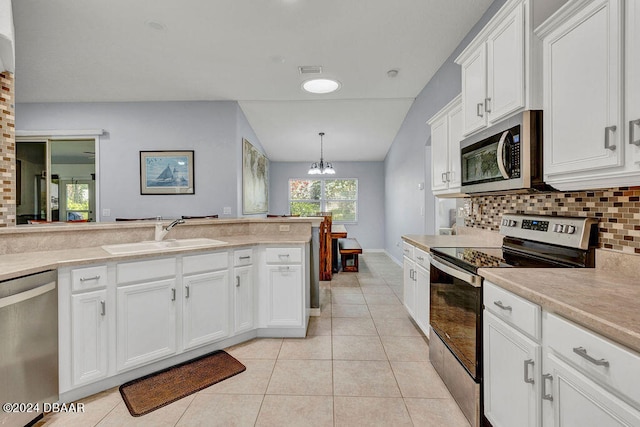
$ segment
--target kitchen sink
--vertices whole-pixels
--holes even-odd
[[[101,247],[112,255],[132,254],[146,252],[165,251],[175,249],[184,249],[208,246],[216,246],[225,244],[228,242],[205,238],[194,238],[190,239],[174,239],[158,241],[148,241],[110,245],[105,245]]]

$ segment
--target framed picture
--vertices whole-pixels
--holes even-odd
[[[140,193],[143,195],[194,194],[194,150],[186,151],[140,151]]]
[[[243,214],[253,214],[266,213],[268,210],[268,184],[269,163],[267,158],[260,152],[247,140],[243,138],[243,166],[242,170],[243,174]]]

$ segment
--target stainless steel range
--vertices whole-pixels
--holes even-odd
[[[504,236],[502,247],[479,248],[475,247],[431,248],[430,291],[430,324],[435,334],[431,334],[430,347],[430,360],[449,389],[472,426],[479,426],[482,418],[482,278],[478,273],[478,268],[533,268],[566,267],[575,268],[594,267],[597,238],[597,219],[505,214],[502,218],[500,232]]]

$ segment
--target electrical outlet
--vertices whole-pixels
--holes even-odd
[[[224,207],[223,210],[223,215],[230,215],[231,213],[231,207]]]
[[[290,226],[288,225],[280,225],[279,227],[279,231],[283,232],[287,232],[290,231]]]
[[[102,210],[102,216],[107,217],[109,217],[111,214],[110,209],[106,209],[106,208]]]

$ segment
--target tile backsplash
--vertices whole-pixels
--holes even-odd
[[[467,200],[468,207],[464,226],[498,231],[502,213],[534,214],[538,215],[592,217],[600,218],[598,247],[626,253],[640,254],[640,186],[588,191],[480,196],[472,197]]]
[[[0,227],[5,227],[8,225],[15,225],[16,205],[16,196],[14,191],[16,182],[15,157],[15,139],[14,94],[14,81],[13,74],[3,71],[0,75],[0,194]]]

